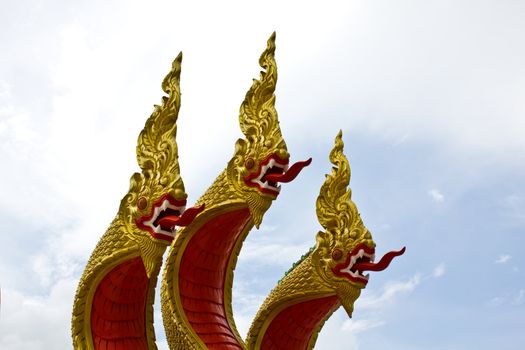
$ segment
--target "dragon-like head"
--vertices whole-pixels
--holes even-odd
[[[162,85],[163,90],[168,96],[163,96],[161,105],[154,105],[154,111],[147,121],[138,138],[137,147],[137,160],[142,173],[134,173],[130,180],[130,188],[128,193],[121,202],[120,209],[121,218],[128,229],[129,238],[139,244],[142,258],[149,276],[158,259],[175,236],[175,226],[187,226],[204,207],[185,209],[187,196],[180,173],[178,159],[178,150],[176,141],[177,121],[180,104],[180,78],[182,55],[181,52],[173,62],[171,70],[164,79]]]
[[[354,302],[359,296],[361,290],[368,284],[368,275],[364,275],[363,271],[380,271],[388,267],[393,258],[404,253],[405,248],[399,251],[387,253],[378,263],[374,263],[375,257],[375,245],[370,232],[363,223],[355,204],[351,199],[351,190],[348,186],[350,181],[350,167],[347,159],[343,152],[342,132],[340,131],[335,140],[335,145],[330,154],[329,159],[334,166],[331,174],[327,175],[317,200],[316,209],[318,220],[325,230],[318,233],[316,238],[317,244],[312,253],[312,264],[325,284],[334,289],[347,313],[351,316]]]
[[[289,168],[289,154],[279,126],[278,116],[275,107],[275,91],[277,79],[277,69],[274,56],[275,50],[275,31],[268,40],[267,47],[259,59],[260,66],[266,71],[261,71],[260,81],[255,79],[241,106],[239,119],[241,129],[245,137],[236,141],[234,156],[230,161],[227,168],[228,181],[233,185],[240,198],[245,198],[249,206],[255,224],[258,228],[265,212],[279,193],[280,189],[279,182],[291,182],[304,167],[310,164],[311,160],[296,163]]]

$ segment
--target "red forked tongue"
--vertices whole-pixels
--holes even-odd
[[[269,174],[264,176],[263,180],[278,183],[276,182],[286,183],[290,182],[295,179],[302,169],[310,164],[313,158],[309,158],[308,160],[296,162],[283,174]]]
[[[162,218],[157,222],[162,226],[166,227],[181,226],[185,226],[189,225],[198,214],[204,210],[205,206],[204,204],[198,207],[192,207],[185,210],[181,216],[171,215],[173,216],[167,216]]]
[[[403,247],[400,251],[392,251],[385,254],[377,264],[372,262],[360,262],[353,265],[352,270],[356,270],[361,272],[364,271],[381,271],[387,268],[393,259],[397,256],[403,255],[407,247]]]

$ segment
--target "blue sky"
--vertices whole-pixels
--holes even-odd
[[[378,254],[407,245],[407,252],[385,271],[375,274],[357,302],[352,321],[341,310],[332,316],[321,333],[316,349],[509,349],[522,349],[525,342],[525,236],[525,45],[523,41],[525,5],[522,1],[406,1],[242,2],[96,1],[60,2],[31,0],[0,4],[0,158],[2,162],[0,208],[0,281],[3,303],[0,312],[0,349],[70,349],[69,323],[74,292],[88,257],[115,214],[120,200],[127,190],[129,176],[138,169],[134,153],[137,136],[161,95],[160,84],[177,52],[184,51],[181,82],[182,102],[178,133],[181,171],[191,203],[204,192],[232,155],[234,142],[241,134],[237,122],[238,108],[253,78],[258,77],[258,59],[272,31],[277,31],[277,59],[279,70],[277,105],[284,137],[294,160],[313,156],[313,163],[292,183],[286,185],[264,219],[261,229],[250,233],[239,259],[234,282],[234,310],[239,329],[244,335],[261,302],[287,269],[311,246],[320,227],[315,218],[315,198],[330,166],[327,158],[337,131],[343,129],[346,153],[351,161],[353,198],[377,244]],[[156,326],[160,349],[167,349],[159,311]]]

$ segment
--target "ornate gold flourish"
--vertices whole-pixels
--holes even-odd
[[[159,186],[168,186],[177,184],[179,189],[183,191],[184,189],[180,174],[178,159],[177,144],[175,140],[177,128],[176,123],[180,107],[180,80],[182,53],[180,53],[173,62],[171,70],[164,79],[162,84],[162,88],[164,92],[168,93],[168,97],[163,96],[161,105],[155,105],[153,112],[139,136],[137,146],[137,159],[138,163],[141,168],[145,178],[158,181]]]
[[[101,238],[91,255],[78,286],[73,308],[72,333],[74,349],[94,350],[91,329],[91,311],[94,294],[103,277],[116,266],[138,256],[142,258],[149,282],[145,313],[147,342],[150,349],[156,349],[153,321],[153,306],[155,285],[162,261],[162,256],[169,242],[152,237],[150,233],[138,227],[136,221],[140,217],[150,212],[154,201],[167,194],[176,199],[183,199],[187,198],[179,171],[176,137],[176,123],[180,106],[180,72],[182,56],[181,52],[173,62],[171,70],[162,82],[162,89],[169,95],[163,97],[161,105],[156,105],[139,136],[137,144],[137,161],[143,172],[133,174],[130,180],[130,189],[121,201],[118,213],[106,232]],[[144,198],[139,206],[139,198]]]
[[[277,69],[274,55],[276,47],[275,42],[276,35],[275,31],[268,40],[267,47],[265,51],[261,54],[259,61],[260,66],[265,70],[260,72],[260,80],[255,79],[252,86],[247,93],[245,99],[241,105],[239,118],[241,130],[246,137],[248,143],[252,146],[254,154],[263,154],[272,147],[276,148],[284,144],[275,107],[275,91],[277,80]]]

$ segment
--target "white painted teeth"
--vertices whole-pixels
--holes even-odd
[[[367,280],[368,280],[369,276],[369,274],[364,275],[360,275],[358,271],[353,271],[351,270],[354,265],[359,258],[361,258],[365,257],[369,258],[371,262],[373,262],[375,258],[375,254],[370,255],[366,253],[363,249],[360,249],[357,253],[351,256],[350,261],[348,266],[341,270],[341,272],[346,273],[347,273],[355,278],[363,278]]]
[[[262,179],[266,173],[269,168],[270,170],[273,166],[283,169],[285,173],[288,169],[288,163],[287,165],[283,165],[278,163],[273,158],[267,163],[269,164],[264,165],[261,167],[261,171],[258,177],[254,179],[251,180],[252,182],[257,184],[261,187],[265,189],[274,190],[272,191],[280,192],[281,186],[279,185],[276,187],[269,185],[268,181],[262,182]]]
[[[180,207],[172,205],[169,200],[165,199],[160,206],[154,208],[154,213],[152,218],[148,221],[144,222],[144,224],[152,228],[153,231],[158,234],[161,234],[173,237],[175,236],[175,227],[170,231],[163,230],[160,225],[156,226],[153,224],[156,220],[158,218],[159,214],[169,208],[176,211],[179,211],[180,215],[185,211],[185,206]]]

